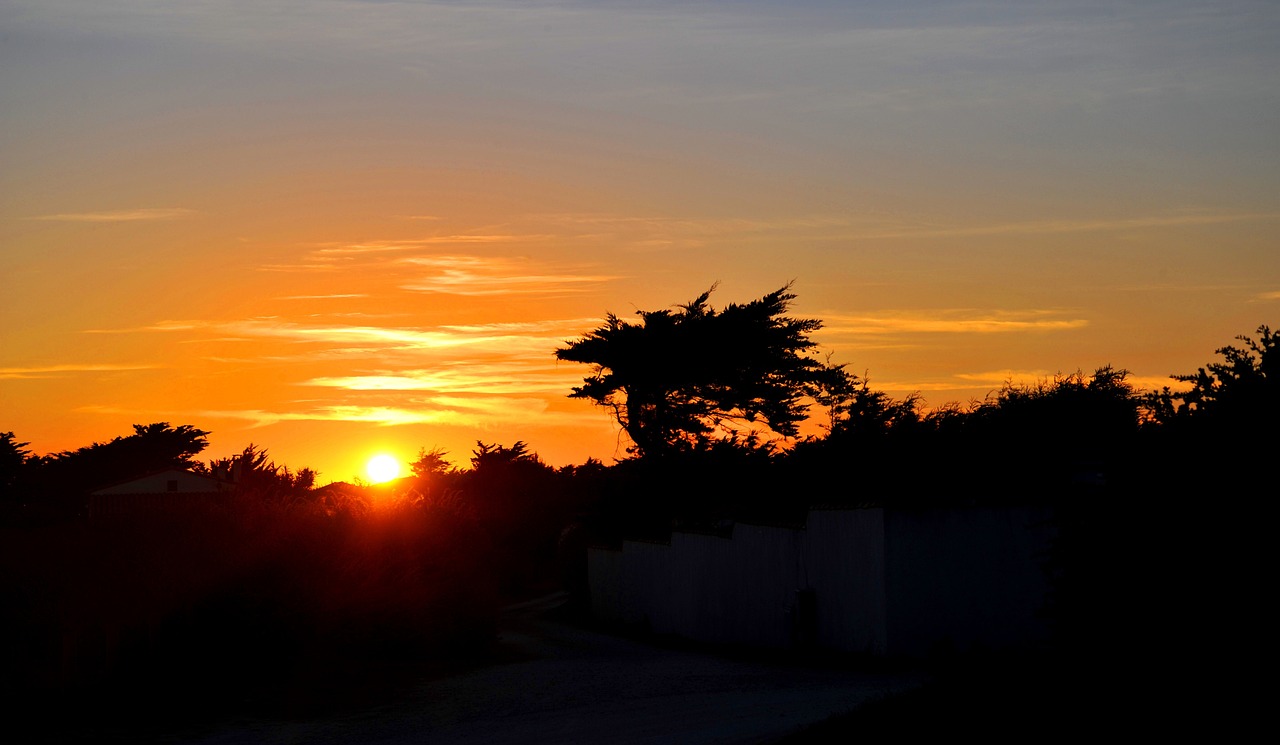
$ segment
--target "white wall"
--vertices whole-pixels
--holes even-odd
[[[813,591],[817,607],[809,630],[817,646],[846,652],[917,655],[929,653],[940,644],[1002,646],[1039,639],[1045,628],[1035,615],[1046,597],[1047,585],[1039,569],[1050,535],[1043,510],[891,510],[875,509],[812,510],[803,529],[737,524],[730,538],[674,532],[670,544],[625,541],[621,550],[590,548],[588,558],[593,611],[601,618],[704,641],[790,648],[803,638],[797,592]]]
[[[207,493],[219,490],[219,483],[214,479],[181,469],[170,469],[96,491],[95,494],[109,495],[114,494],[138,494],[171,493],[168,488],[170,481],[176,482],[176,493]]]
[[[1052,538],[1048,510],[973,508],[961,510],[892,510],[886,514],[887,559],[885,572],[889,603],[893,610],[889,645],[898,654],[923,655],[941,645],[1002,647],[1012,640],[1031,642],[1045,637],[1048,629],[1036,614],[1047,598],[1048,584],[1041,568]]]
[[[883,655],[889,652],[887,631],[888,617],[885,566],[885,510],[878,508],[850,510],[814,510],[809,513],[806,528],[809,583],[817,591],[818,645],[841,651]]]

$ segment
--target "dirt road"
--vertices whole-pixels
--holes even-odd
[[[206,745],[238,745],[244,743],[669,743],[756,743],[779,737],[869,700],[916,684],[914,676],[810,669],[755,661],[731,660],[699,652],[672,649],[592,631],[557,620],[546,612],[565,599],[558,594],[506,609],[500,639],[502,659],[510,660],[446,678],[422,681],[396,700],[355,714],[304,722],[260,721],[237,724],[197,741]]]

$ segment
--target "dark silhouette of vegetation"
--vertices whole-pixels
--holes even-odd
[[[134,433],[76,449],[40,456],[26,455],[17,460],[21,448],[0,445],[0,452],[8,451],[8,467],[17,470],[5,478],[12,479],[8,501],[9,519],[58,520],[87,514],[88,494],[95,489],[171,468],[188,469],[199,465],[195,457],[207,447],[207,432],[189,425],[171,426],[167,421],[143,425],[133,425]]]
[[[412,474],[419,479],[426,479],[445,474],[454,469],[446,458],[448,452],[437,447],[429,451],[424,448],[420,449],[417,459],[410,466]]]
[[[894,400],[886,393],[871,389],[868,379],[846,374],[842,368],[836,368],[834,373],[828,376],[826,384],[813,395],[817,402],[827,408],[829,414],[827,428],[829,437],[837,439],[850,439],[879,438],[891,431],[914,426],[919,423],[921,400],[917,394],[912,394],[901,400]]]
[[[1,622],[7,700],[25,704],[87,705],[111,689],[123,700],[153,701],[167,690],[182,691],[183,706],[226,706],[232,694],[279,707],[283,693],[341,674],[365,682],[408,658],[435,664],[453,654],[480,658],[491,641],[500,602],[566,586],[584,607],[586,545],[639,537],[662,539],[674,529],[722,532],[739,520],[798,525],[811,505],[923,507],[1034,503],[1052,508],[1058,536],[1045,564],[1054,592],[1046,612],[1055,629],[1055,675],[1103,668],[1134,676],[1169,670],[1169,661],[1210,666],[1225,655],[1243,654],[1264,618],[1255,570],[1266,565],[1261,522],[1240,514],[1274,491],[1277,338],[1266,325],[1193,374],[1172,376],[1188,388],[1147,393],[1134,389],[1126,370],[1105,366],[1027,385],[1008,383],[982,400],[924,410],[917,395],[895,399],[839,366],[808,358],[817,321],[788,319],[789,286],[747,305],[711,309],[708,292],[677,310],[642,312],[638,325],[616,319],[556,352],[559,358],[593,365],[595,372],[572,394],[609,408],[635,444],[631,458],[552,468],[523,440],[506,445],[477,442],[466,468],[453,467],[442,448],[420,450],[410,478],[384,485],[316,484],[316,472],[279,465],[252,443],[233,456],[201,463],[208,433],[189,425],[138,424],[130,435],[51,455],[35,456],[13,432],[0,432],[0,590],[11,610]],[[92,489],[168,468],[188,468],[229,485],[222,512],[151,519],[87,520],[82,501]],[[825,410],[824,434],[794,440],[809,405]],[[234,692],[213,684],[236,674]]]
[[[408,669],[433,669],[483,657],[494,636],[501,571],[483,510],[458,509],[447,492],[336,484],[314,489],[314,472],[275,464],[264,449],[250,445],[237,455],[189,467],[229,484],[219,510],[138,513],[86,520],[82,512],[63,512],[57,521],[9,519],[0,524],[0,592],[7,609],[0,621],[1,696],[33,719],[70,706],[79,716],[49,728],[50,739],[100,739],[118,725],[120,736],[140,737],[142,728],[198,719],[229,710],[305,713],[378,694]],[[135,434],[177,432],[204,438],[203,430],[165,426],[135,428]],[[517,461],[537,460],[522,443],[518,448],[488,448],[522,456]],[[151,454],[137,462],[140,470],[171,462]],[[163,449],[182,454],[200,450],[180,443]],[[36,483],[41,499],[54,495],[49,485]],[[102,444],[71,452],[98,456]],[[85,473],[77,483],[97,483],[101,477]],[[16,439],[6,438],[15,451],[26,452]],[[96,462],[67,454],[58,460]]]
[[[1240,347],[1228,345],[1215,350],[1224,359],[1199,368],[1195,373],[1172,375],[1173,379],[1190,385],[1189,389],[1173,391],[1168,386],[1146,398],[1154,421],[1169,425],[1193,418],[1214,426],[1248,425],[1254,422],[1274,421],[1280,410],[1280,382],[1276,381],[1280,368],[1280,339],[1266,324],[1257,328],[1258,340],[1243,334],[1235,338],[1244,344]]]
[[[830,374],[823,364],[804,355],[816,345],[808,336],[822,326],[819,320],[791,318],[785,315],[795,297],[789,284],[757,300],[717,310],[707,303],[715,287],[673,310],[639,311],[640,323],[627,323],[610,312],[605,324],[555,352],[558,359],[589,364],[594,372],[571,394],[609,409],[641,455],[658,456],[689,447],[731,423],[746,426],[762,423],[781,436],[794,437],[807,411],[806,396]]]
[[[75,484],[101,485],[168,468],[191,468],[197,464],[195,457],[205,450],[209,433],[189,425],[172,426],[165,421],[146,425],[133,425],[134,434],[43,457],[40,466],[46,471],[46,478],[63,479]]]
[[[312,469],[304,467],[295,472],[283,465],[277,465],[269,456],[267,450],[250,443],[239,454],[226,458],[212,460],[207,464],[196,463],[191,469],[195,472],[210,476],[232,485],[235,493],[241,495],[251,495],[256,499],[277,502],[290,502],[296,499],[306,499],[316,485],[317,473]]]
[[[32,452],[26,448],[30,444],[26,442],[17,442],[14,432],[0,432],[0,501],[8,502],[16,497],[17,491],[21,485],[26,475],[27,465],[32,457]]]

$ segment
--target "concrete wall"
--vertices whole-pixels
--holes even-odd
[[[1050,536],[1045,514],[1027,510],[949,510],[905,511],[877,509],[813,510],[803,529],[737,524],[729,538],[689,533],[673,533],[670,544],[625,541],[621,550],[590,548],[587,562],[595,616],[703,641],[783,648],[809,644],[841,651],[877,654],[924,655],[942,644],[1002,646],[1043,637],[1043,625],[1036,616],[1048,589],[1038,567]]]
[[[885,566],[885,511],[881,508],[851,510],[815,510],[810,512],[806,523],[808,568],[808,584],[815,589],[818,617],[818,645],[835,650],[882,655],[888,654],[888,613]]]
[[[890,647],[899,654],[922,655],[942,646],[967,647],[978,645],[1001,648],[1011,641],[1029,642],[1044,638],[1048,631],[1038,613],[1047,598],[1048,584],[1041,567],[1046,558],[1052,536],[1048,510],[976,508],[961,510],[889,511],[886,516],[886,586],[892,612]]]

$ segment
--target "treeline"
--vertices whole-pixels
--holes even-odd
[[[1173,376],[1181,385],[1152,392],[1134,388],[1126,370],[1106,366],[1089,373],[1078,372],[1031,384],[1008,383],[983,400],[926,410],[916,395],[897,400],[848,374],[840,391],[827,390],[827,433],[785,446],[752,433],[713,438],[701,432],[678,438],[660,453],[627,459],[605,470],[607,486],[593,512],[599,537],[615,540],[629,534],[660,534],[674,523],[686,528],[711,529],[739,518],[798,522],[811,504],[915,507],[1080,502],[1092,505],[1142,504],[1166,511],[1202,505],[1242,504],[1262,497],[1275,489],[1274,457],[1280,401],[1278,336],[1262,325],[1256,335],[1216,350],[1221,358],[1192,373]]]
[[[798,357],[815,325],[783,316],[790,295],[784,289],[755,304],[732,306],[719,316],[705,305],[706,294],[676,313],[661,312],[660,334],[619,354],[617,338],[643,338],[651,325],[627,325],[610,316],[609,325],[561,351],[578,350],[590,340],[592,354],[561,355],[598,366],[575,395],[591,398],[614,414],[633,445],[631,456],[608,466],[596,460],[557,469],[547,466],[522,440],[509,445],[477,443],[468,468],[453,467],[444,451],[423,449],[400,492],[422,504],[446,501],[518,543],[515,527],[570,519],[589,524],[596,540],[667,530],[672,523],[705,528],[731,519],[797,517],[812,503],[918,505],[1040,501],[1107,491],[1181,498],[1205,489],[1242,491],[1266,486],[1280,398],[1276,382],[1277,336],[1266,326],[1217,351],[1220,359],[1175,379],[1182,385],[1153,392],[1135,389],[1124,370],[1108,366],[1030,384],[1009,383],[983,400],[926,410],[918,396],[895,399],[842,369]],[[161,422],[134,426],[134,434],[72,450],[37,457],[11,432],[0,433],[0,520],[12,522],[83,518],[90,490],[168,468],[184,468],[218,480],[243,501],[336,514],[366,512],[372,499],[366,490],[343,483],[316,489],[316,472],[275,464],[265,450],[251,444],[236,456],[205,462],[196,457],[208,446],[206,430]],[[685,372],[671,372],[681,359],[655,359],[654,350],[676,346],[689,356],[710,336],[731,338],[744,352],[715,364],[693,360]],[[795,435],[797,412],[820,415],[824,435],[784,441],[776,430]],[[711,319],[759,306],[746,331],[703,326]],[[780,341],[755,327],[772,325],[787,330]],[[697,333],[684,331],[679,317],[697,320]],[[751,369],[728,380],[717,368]],[[763,391],[753,378],[773,379]]]
[[[632,457],[609,468],[613,479],[596,513],[599,530],[616,539],[618,533],[662,531],[672,519],[685,526],[707,528],[734,519],[795,519],[811,503],[912,505],[1042,501],[1107,492],[1172,500],[1195,496],[1200,488],[1239,493],[1264,486],[1267,470],[1258,460],[1270,453],[1277,414],[1277,336],[1266,326],[1217,351],[1221,359],[1176,378],[1180,386],[1149,393],[1133,388],[1124,369],[1105,367],[1028,385],[1010,383],[984,400],[926,410],[917,395],[895,400],[841,366],[818,361],[811,335],[822,322],[788,315],[795,296],[787,285],[754,301],[717,308],[709,304],[714,287],[688,303],[656,311],[638,311],[634,322],[608,314],[604,324],[557,350],[558,359],[589,365],[590,372],[570,396],[592,401],[614,418],[630,442]],[[826,423],[826,435],[796,440],[798,423],[807,415]]]
[[[4,667],[1,693],[23,713],[22,726],[43,726],[50,741],[124,738],[230,713],[306,714],[379,696],[400,679],[484,660],[494,643],[497,613],[503,602],[560,585],[556,543],[572,504],[549,510],[563,475],[545,466],[520,444],[510,448],[481,445],[474,467],[465,473],[429,473],[388,486],[336,484],[315,488],[313,472],[276,465],[263,450],[251,445],[234,457],[199,463],[207,432],[159,423],[135,427],[135,434],[51,456],[35,457],[7,433],[6,515],[0,527],[0,589],[7,610],[0,619],[0,654]],[[200,472],[226,486],[212,501],[192,500],[192,509],[85,518],[85,492],[121,478],[173,467]],[[73,720],[50,718],[59,709],[79,712]]]

